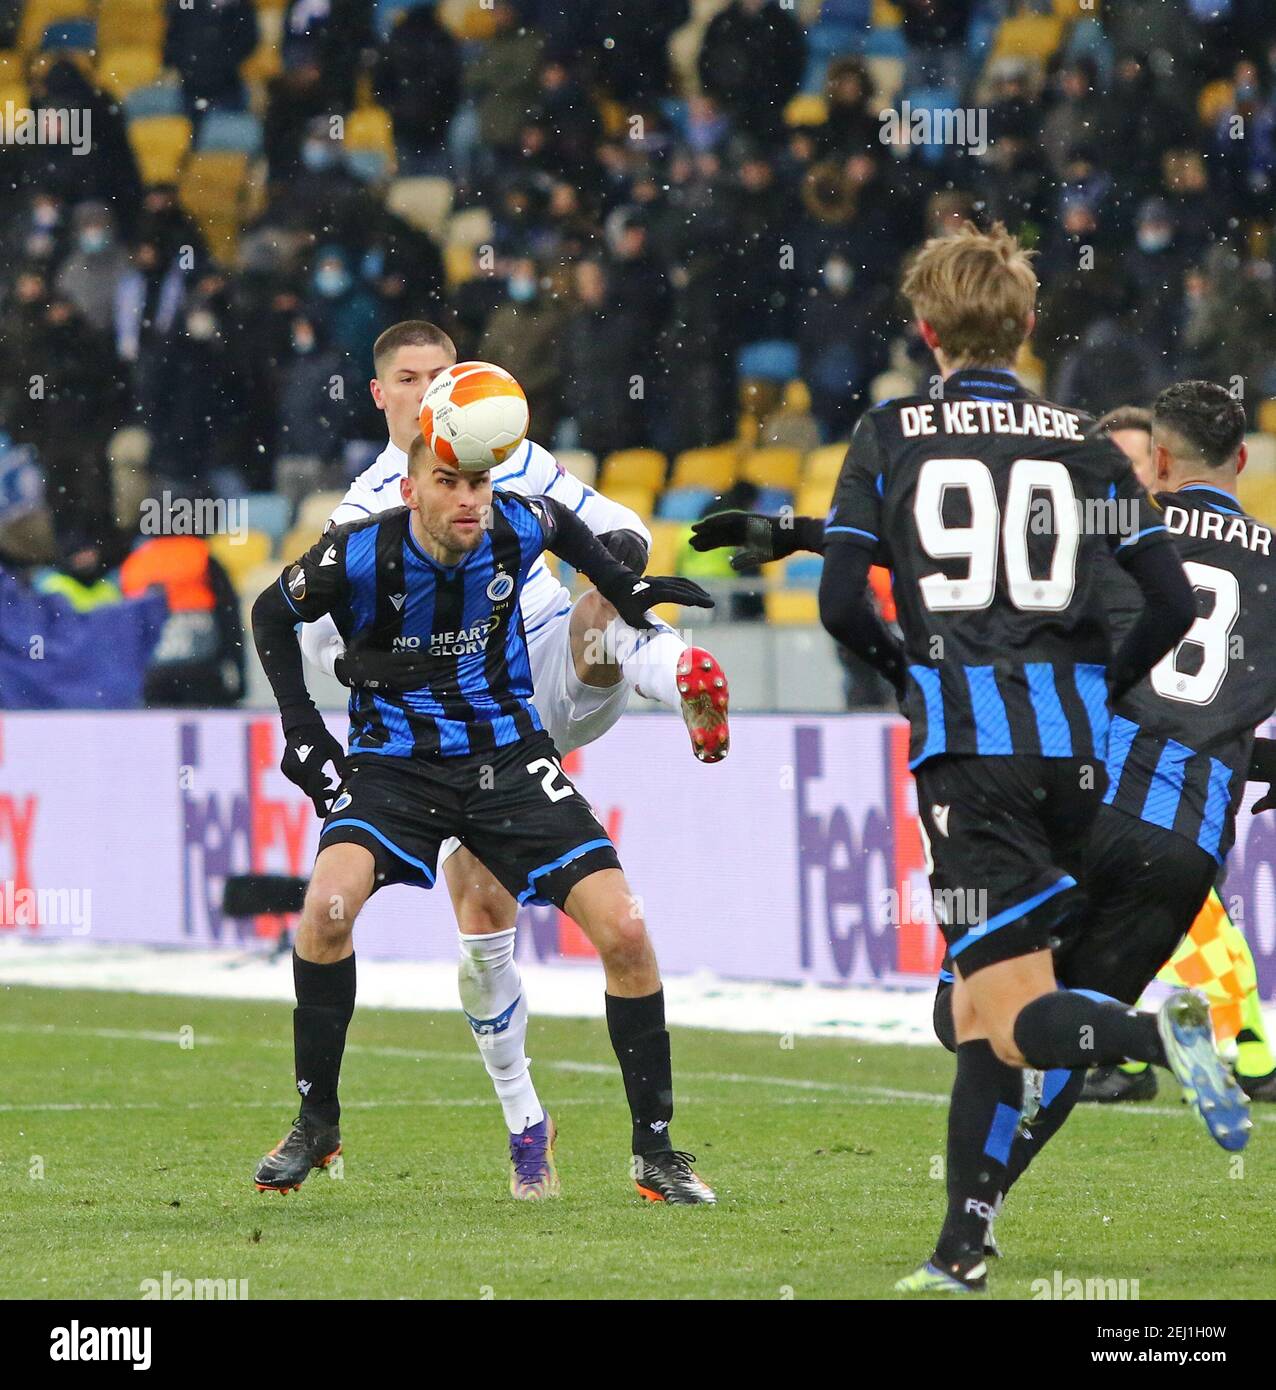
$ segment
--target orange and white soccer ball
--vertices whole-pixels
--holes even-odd
[[[523,389],[510,373],[490,363],[473,361],[457,363],[434,379],[425,393],[420,408],[420,426],[425,440],[440,460],[464,471],[483,471],[504,462],[524,442],[529,426],[529,409]]]

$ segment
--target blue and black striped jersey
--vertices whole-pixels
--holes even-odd
[[[904,706],[911,725],[910,766],[942,753],[1102,758],[1106,748],[1109,639],[1095,576],[1098,553],[1132,554],[1139,546],[1169,543],[1164,524],[1139,486],[1125,457],[1109,440],[1089,437],[1090,417],[1034,396],[1009,372],[972,368],[947,377],[940,397],[905,397],[868,410],[857,425],[825,528],[825,542],[867,545],[890,571],[910,671]]]
[[[1114,709],[1110,733],[1106,801],[1118,810],[1186,837],[1222,862],[1234,839],[1235,814],[1244,790],[1255,728],[1276,710],[1276,567],[1271,529],[1246,514],[1232,494],[1201,484],[1157,497],[1197,597],[1199,617],[1182,640]],[[1103,597],[1117,638],[1133,624],[1143,601],[1134,583],[1114,565],[1103,574]]]
[[[493,491],[490,517],[480,544],[449,569],[429,557],[411,536],[409,508],[399,508],[332,529],[279,579],[280,585],[298,619],[310,621],[330,612],[348,647],[356,641],[365,649],[423,657],[430,675],[419,689],[390,695],[357,685],[350,696],[350,751],[396,757],[477,755],[515,742],[543,728],[532,702],[532,676],[518,597],[535,561],[552,539],[552,521],[540,499]]]

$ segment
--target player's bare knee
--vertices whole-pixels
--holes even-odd
[[[578,677],[592,685],[606,684],[620,677],[620,667],[616,664],[614,649],[605,636],[608,627],[618,613],[595,589],[583,595],[573,609],[571,620],[572,657]]]
[[[1029,1065],[1015,1042],[1013,1024],[1009,1024],[990,1030],[989,1041],[997,1058],[1007,1065],[1021,1068]]]

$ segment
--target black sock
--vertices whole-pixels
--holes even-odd
[[[611,1041],[620,1064],[633,1124],[633,1153],[640,1154],[668,1151],[672,1146],[668,1131],[674,1108],[669,1036],[665,1024],[663,988],[650,995],[636,998],[605,995],[606,1013]]]
[[[947,1166],[948,1212],[935,1250],[939,1264],[967,1270],[982,1260],[986,1227],[1004,1190],[1007,1164],[1020,1119],[1023,1099],[1023,1071],[1000,1061],[986,1039],[957,1044],[957,1065],[948,1117]]]
[[[1014,1023],[1014,1041],[1030,1066],[1041,1069],[1082,1068],[1116,1064],[1129,1059],[1167,1065],[1154,1014],[1139,1011],[1106,996],[1086,990],[1060,989],[1035,999],[1020,1011]]]
[[[1086,1073],[1084,1069],[1056,1070],[1046,1072],[1040,1109],[1025,1135],[1021,1129],[1016,1135],[1009,1160],[1004,1191],[1008,1191],[1044,1146],[1059,1130],[1077,1103],[1084,1083]]]
[[[935,1034],[940,1043],[949,1051],[955,1053],[957,1045],[956,1040],[952,998],[954,990],[954,986],[943,981],[938,985],[933,1007],[932,1023]]]
[[[322,1124],[336,1125],[341,1112],[336,1093],[348,1026],[355,1006],[356,975],[354,954],[336,963],[320,964],[304,961],[294,950],[292,958],[297,1005],[294,1011],[294,1045],[297,1088],[302,1097],[301,1110]]]

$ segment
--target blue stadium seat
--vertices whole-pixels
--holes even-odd
[[[737,360],[737,369],[740,376],[786,383],[799,375],[799,352],[796,344],[786,340],[761,340],[746,345],[740,350]]]
[[[919,111],[954,110],[960,107],[960,96],[954,89],[943,87],[927,87],[908,90],[902,94],[902,99],[908,102],[912,114]],[[922,141],[923,157],[928,163],[937,163],[943,158],[945,147],[941,140]]]
[[[125,115],[129,121],[156,116],[172,116],[184,114],[180,89],[174,86],[156,83],[134,89],[124,100]]]
[[[250,113],[212,109],[206,115],[200,126],[195,148],[198,153],[221,152],[243,152],[251,156],[260,153],[262,146],[262,130],[258,118]]]
[[[754,511],[771,514],[778,512],[783,507],[792,507],[795,498],[792,493],[786,489],[771,487],[765,487],[760,489],[756,500],[750,509]]]
[[[823,556],[802,554],[794,557],[786,564],[784,572],[785,583],[790,587],[805,587],[818,588],[822,574]]]
[[[289,528],[291,517],[291,509],[288,500],[275,493],[253,493],[240,499],[240,515],[244,525],[249,529],[264,532],[276,543],[282,538]]]
[[[41,47],[44,51],[63,50],[90,50],[96,47],[96,26],[94,21],[87,19],[66,19],[46,27],[43,34]]]
[[[901,28],[873,28],[862,46],[863,56],[867,58],[887,58],[903,60],[907,58],[907,48]]]
[[[384,151],[372,149],[347,149],[344,154],[346,166],[354,177],[365,183],[375,182],[389,174],[389,164]]]
[[[657,501],[656,512],[657,517],[663,520],[690,522],[700,519],[705,509],[713,500],[714,494],[711,490],[698,488],[678,488],[665,491]]]

